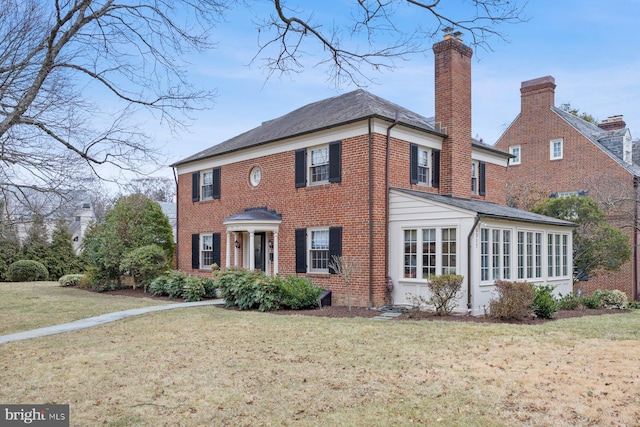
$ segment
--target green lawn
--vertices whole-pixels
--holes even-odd
[[[112,312],[153,305],[160,305],[167,302],[141,298],[133,298],[101,294],[73,288],[64,288],[59,286],[57,282],[30,282],[26,283],[0,283],[0,335],[4,335],[67,322]]]
[[[0,401],[4,403],[69,403],[72,426],[263,426],[379,426],[383,425],[458,426],[532,426],[639,425],[640,413],[640,312],[568,319],[536,326],[428,321],[377,321],[369,319],[336,319],[230,311],[210,306],[153,313],[75,332],[0,345]],[[95,295],[98,300],[111,301],[107,295]]]

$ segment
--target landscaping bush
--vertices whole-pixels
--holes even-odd
[[[574,292],[564,295],[560,294],[560,296],[557,301],[558,303],[558,310],[575,310],[580,306],[581,302],[581,296]]]
[[[183,290],[182,295],[183,299],[187,302],[193,302],[202,300],[205,294],[205,288],[203,282],[205,279],[194,277],[186,277],[183,282]]]
[[[599,298],[603,307],[610,308],[624,308],[628,303],[628,299],[625,293],[619,290],[596,290],[592,296]]]
[[[428,303],[433,306],[434,306],[436,315],[442,316],[451,314],[451,313],[456,306],[456,300],[459,295],[463,281],[463,275],[447,274],[446,275],[434,276],[429,279],[427,286],[431,293]]]
[[[281,294],[281,305],[295,310],[314,307],[318,307],[318,299],[323,289],[315,285],[309,279],[293,276],[289,276],[285,278],[279,276],[273,279],[280,290]]]
[[[552,318],[558,309],[558,304],[554,295],[553,294],[554,286],[549,285],[534,286],[534,292],[535,294],[533,304],[533,310],[537,317],[548,319]]]
[[[599,296],[594,294],[595,295],[589,296],[582,296],[581,301],[581,302],[586,308],[591,309],[598,309],[602,307],[602,302]]]
[[[13,282],[36,281],[48,280],[48,270],[43,264],[37,261],[29,260],[21,260],[15,262],[10,265],[7,271],[7,276],[8,280]]]
[[[161,274],[167,269],[167,259],[165,254],[163,248],[158,245],[153,244],[137,248],[128,253],[122,260],[120,264],[120,271],[127,272],[134,278],[134,290],[136,286],[142,286],[145,291],[153,279]]]
[[[532,305],[535,297],[535,293],[532,285],[526,282],[515,281],[515,282],[498,280],[495,284],[497,297],[491,300],[489,305],[491,317],[503,319],[520,319],[532,315]]]
[[[61,287],[66,287],[73,286],[82,288],[86,288],[90,286],[90,281],[88,277],[84,274],[68,274],[60,277],[58,281]]]

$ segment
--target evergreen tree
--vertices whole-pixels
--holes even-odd
[[[0,281],[3,281],[7,280],[6,274],[9,266],[14,262],[21,259],[21,252],[20,244],[15,226],[4,218],[0,218]]]
[[[56,280],[65,274],[78,273],[82,271],[81,265],[79,259],[73,247],[72,236],[68,230],[66,221],[62,220],[57,220],[55,229],[52,234],[51,242],[48,247],[48,253],[44,264],[47,268],[49,272],[49,276],[50,280]]]
[[[34,214],[32,225],[27,229],[27,234],[22,246],[22,251],[23,259],[38,261],[45,264],[49,249],[48,234],[43,216],[38,214]]]

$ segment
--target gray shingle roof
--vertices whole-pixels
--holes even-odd
[[[230,139],[177,162],[174,166],[276,141],[357,121],[371,117],[381,118],[390,121],[394,121],[397,113],[397,120],[404,125],[431,133],[441,135],[435,129],[432,120],[361,89],[309,104]]]
[[[602,129],[596,125],[586,121],[557,107],[553,106],[550,108],[579,132],[603,150],[611,155],[614,160],[623,167],[636,176],[640,176],[640,166],[636,162],[635,155],[633,161],[633,166],[623,161],[623,137],[628,129],[623,129],[607,131]]]
[[[506,206],[483,201],[452,197],[417,191],[398,188],[394,188],[394,190],[428,200],[456,207],[477,213],[481,217],[511,221],[560,226],[575,227],[574,223]]]

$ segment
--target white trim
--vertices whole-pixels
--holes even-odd
[[[563,153],[564,149],[563,138],[558,138],[550,140],[550,160],[559,160],[563,159]],[[556,143],[559,143],[560,148],[560,152],[559,156],[556,156],[554,147]]]
[[[510,159],[510,164],[513,165],[520,165],[522,162],[522,150],[521,145],[513,145],[508,148],[510,154],[515,155],[513,152],[516,148],[518,151],[518,155],[515,157]]]

